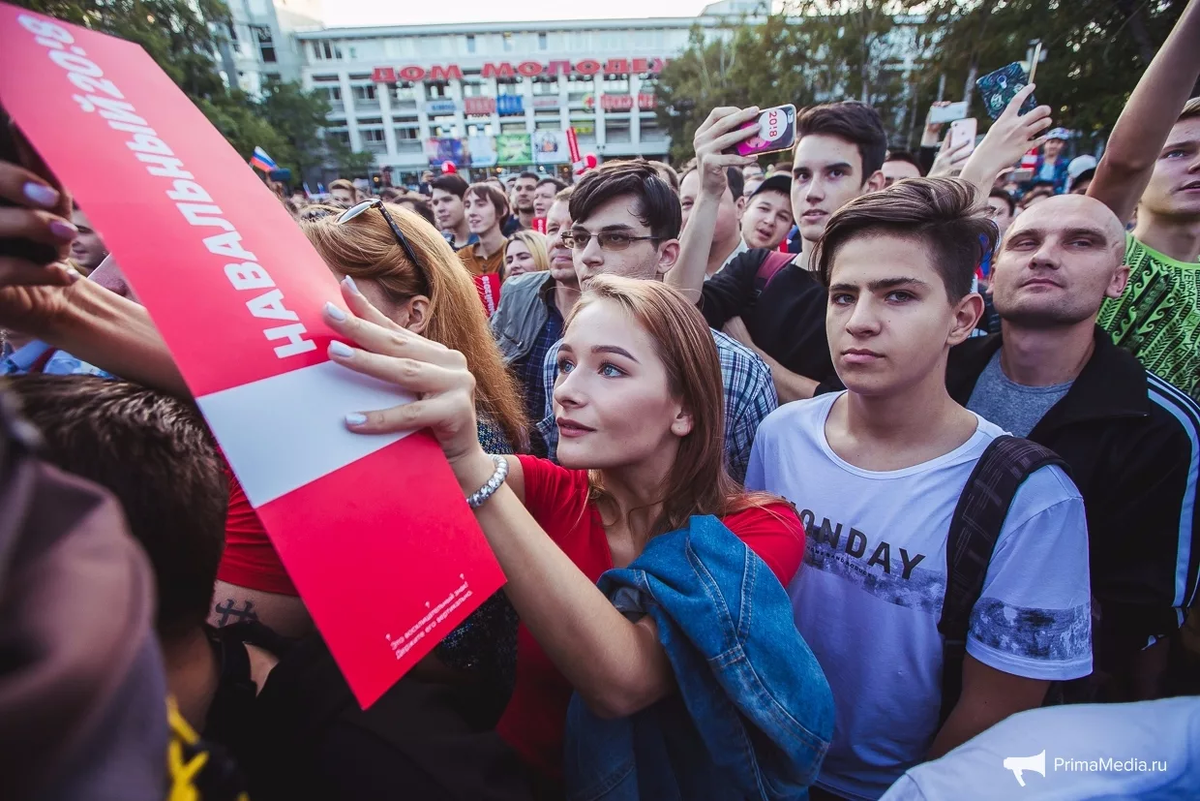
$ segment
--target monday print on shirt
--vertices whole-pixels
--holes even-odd
[[[863,470],[843,461],[829,446],[823,429],[830,409],[840,394],[787,404],[768,417],[758,431],[747,476],[747,487],[780,494],[795,504],[808,535],[804,566],[789,587],[798,627],[824,669],[833,690],[837,712],[834,740],[817,784],[852,798],[875,799],[903,772],[924,759],[938,728],[943,643],[937,629],[946,582],[946,542],[953,509],[980,454],[1003,431],[980,417],[975,434],[958,449],[922,464],[886,473]],[[980,598],[971,616],[967,650],[976,660],[1009,674],[1046,681],[1077,678],[1091,672],[1090,600],[1085,516],[1080,494],[1062,471],[1052,466],[1035,472],[1019,490],[998,540]]]

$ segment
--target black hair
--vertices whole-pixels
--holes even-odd
[[[660,242],[677,238],[681,227],[682,213],[679,199],[648,161],[640,158],[607,162],[600,168],[589,171],[575,187],[569,202],[570,218],[577,224],[585,222],[596,209],[613,198],[631,196],[636,199],[635,214],[641,223],[649,228],[653,236]]]
[[[729,189],[732,195],[735,200],[743,196],[744,188],[744,176],[741,169],[736,167],[729,167],[727,170],[727,177]]]
[[[393,201],[396,205],[404,206],[417,214],[435,228],[437,227],[435,217],[429,205],[426,201],[416,198],[410,195],[405,195]]]
[[[1007,203],[1010,216],[1015,215],[1016,211],[1016,201],[1010,193],[1000,188],[993,188],[989,193],[989,197],[1001,199]]]
[[[431,189],[440,189],[456,196],[460,199],[462,199],[469,185],[463,178],[456,174],[446,174],[437,177],[430,182]]]
[[[922,178],[926,173],[916,156],[910,152],[905,150],[888,151],[885,162],[896,161],[901,161],[913,165],[918,171]]]
[[[832,215],[814,252],[813,259],[824,286],[829,287],[834,260],[841,247],[857,237],[885,234],[915,239],[924,243],[929,249],[932,265],[941,277],[951,303],[956,303],[971,291],[973,279],[984,255],[994,251],[999,234],[997,225],[986,216],[984,206],[977,200],[974,186],[960,179],[948,178],[917,178],[899,182],[886,189],[861,196],[849,202]]]
[[[862,183],[866,182],[883,165],[887,151],[887,137],[879,114],[872,106],[858,101],[845,101],[815,106],[806,109],[798,115],[796,125],[797,132],[796,137],[797,142],[805,136],[819,134],[834,136],[856,145],[862,161]]]
[[[535,172],[529,171],[524,171],[517,176],[518,179],[531,179],[537,182],[543,176]]]
[[[555,187],[555,193],[563,190],[567,186],[563,181],[551,176],[544,176],[537,182],[537,187],[547,184],[553,184]]]
[[[202,418],[192,404],[132,383],[93,376],[36,374],[13,378],[9,386],[22,402],[25,416],[42,432],[47,460],[62,469],[88,479],[108,489],[121,502],[132,534],[146,551],[155,573],[158,593],[156,626],[160,636],[169,640],[202,625],[208,616],[224,540],[229,494],[224,463]]]

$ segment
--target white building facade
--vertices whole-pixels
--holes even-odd
[[[671,143],[654,115],[656,77],[668,60],[685,48],[694,18],[571,22],[314,29],[294,33],[303,59],[300,77],[305,88],[324,93],[333,108],[325,135],[339,138],[353,149],[374,153],[379,170],[390,168],[396,182],[407,182],[412,174],[449,159],[460,170],[539,168],[546,172],[570,170],[566,131],[574,130],[580,154],[595,153],[600,159],[636,155],[665,158]]]

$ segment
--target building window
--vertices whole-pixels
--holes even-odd
[[[538,49],[542,51],[547,50],[548,44],[547,38],[547,34],[543,32],[538,34]]]
[[[341,90],[339,86],[328,86],[319,88],[324,90],[326,97],[331,104],[336,103],[341,103],[342,99]]]
[[[466,78],[461,83],[461,89],[463,97],[479,97],[485,95],[485,86],[481,80]]]
[[[346,130],[340,130],[326,129],[326,135],[344,145],[349,146],[350,142],[349,132]]]
[[[275,63],[277,60],[270,27],[266,26],[251,26],[255,40],[258,44],[261,57],[264,63]]]
[[[371,102],[376,102],[376,87],[373,83],[368,85],[354,86],[352,89],[353,96],[356,101]]]
[[[533,79],[532,90],[534,95],[558,95],[558,81],[557,77],[540,77]]]
[[[392,98],[398,101],[414,101],[417,99],[415,86],[412,82],[396,83],[392,89]]]
[[[502,38],[503,40],[503,48],[504,52],[512,52],[514,48],[513,34],[509,33],[504,33]]]
[[[399,127],[395,128],[395,134],[398,141],[416,141],[419,137],[419,128],[415,126],[410,127]]]
[[[313,42],[313,51],[315,60],[330,60],[341,59],[342,55],[340,48],[328,41]]]
[[[497,96],[520,95],[520,85],[513,79],[503,80],[498,78],[497,83]]]
[[[472,54],[476,52],[476,39],[475,35],[466,35],[466,46],[467,52]]]
[[[374,126],[382,126],[382,118],[378,117],[372,118],[359,118],[357,122],[360,128]]]
[[[355,47],[348,47],[349,57],[350,60],[357,60],[357,51]]]
[[[366,129],[360,128],[360,135],[364,142],[385,142],[385,134],[383,128],[372,128]]]
[[[477,124],[467,125],[468,137],[479,136],[489,136],[493,135],[493,127],[489,122],[481,125]]]
[[[606,141],[610,143],[627,143],[631,142],[631,132],[630,123],[628,117],[620,119],[607,118],[605,127],[606,135]]]
[[[609,93],[630,94],[630,79],[626,76],[611,76],[605,75],[603,86],[603,91]]]
[[[526,131],[524,122],[519,122],[515,123],[501,123],[501,133],[522,133]]]
[[[430,82],[426,84],[426,96],[428,100],[442,99],[449,96],[449,87],[448,83],[442,82]]]

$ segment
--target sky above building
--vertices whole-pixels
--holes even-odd
[[[446,2],[413,2],[407,0],[323,0],[323,13],[325,24],[331,27],[344,26],[504,22],[661,17],[695,17],[713,0],[650,0],[606,0],[602,3],[568,2],[561,0],[450,0]]]

